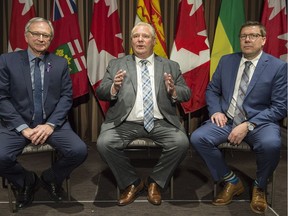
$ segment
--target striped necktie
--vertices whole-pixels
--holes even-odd
[[[252,62],[250,61],[246,61],[245,63],[245,67],[243,72],[239,87],[235,110],[233,122],[233,127],[234,127],[242,123],[245,119],[245,113],[242,106],[246,93],[249,83],[250,65],[251,67]]]
[[[142,85],[143,100],[144,120],[144,128],[149,132],[153,129],[154,125],[154,113],[152,91],[151,82],[148,69],[146,64],[147,64],[148,61],[146,60],[142,60],[140,61],[141,65],[141,69]]]
[[[43,116],[42,99],[42,88],[41,73],[40,69],[39,64],[41,60],[40,58],[35,58],[34,78],[34,124],[35,126],[39,124],[43,123]]]

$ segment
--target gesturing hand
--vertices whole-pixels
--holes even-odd
[[[171,96],[175,97],[177,96],[176,93],[174,82],[173,78],[171,74],[167,74],[165,71],[164,76],[164,78],[167,91]]]
[[[124,78],[126,74],[126,71],[121,69],[121,70],[118,71],[115,76],[113,81],[112,94],[114,94],[118,93],[118,92],[120,89],[122,85]]]

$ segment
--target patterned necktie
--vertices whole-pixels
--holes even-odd
[[[245,120],[245,114],[242,106],[246,93],[249,83],[249,77],[250,69],[249,69],[252,63],[251,61],[246,61],[245,63],[245,67],[243,72],[239,87],[235,110],[233,122],[233,127],[237,126]]]
[[[144,119],[144,128],[149,132],[153,129],[154,125],[154,115],[153,111],[154,111],[153,105],[153,101],[152,92],[151,82],[148,69],[146,64],[147,64],[148,61],[146,60],[142,60],[140,61],[141,65],[141,69],[142,85],[143,99]]]
[[[35,58],[34,78],[34,124],[35,126],[42,123],[43,121],[43,116],[42,99],[42,86],[41,77],[41,73],[40,69],[39,64],[41,60],[40,58]]]

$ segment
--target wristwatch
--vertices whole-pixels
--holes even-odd
[[[248,127],[248,131],[253,131],[255,127],[256,126],[252,123],[248,122],[247,129]]]

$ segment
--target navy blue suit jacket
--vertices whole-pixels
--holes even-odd
[[[249,84],[243,104],[243,108],[246,114],[247,120],[256,124],[259,125],[271,122],[277,122],[287,115],[287,63],[268,54],[263,52],[258,62],[251,80]],[[226,114],[232,99],[235,84],[242,53],[237,53],[228,55],[222,57],[214,74],[212,80],[209,84],[206,93],[206,99],[210,116],[217,112],[221,112]]]
[[[34,111],[32,87],[30,68],[27,50],[3,54],[0,57],[0,118],[1,122],[0,127],[0,131],[10,130],[14,130],[21,125],[26,123],[28,126],[31,124]],[[68,113],[72,105],[72,83],[70,78],[67,60],[63,58],[50,53],[47,53],[44,57],[45,66],[44,77],[43,94],[44,110],[46,114],[46,122],[54,123],[56,127],[60,127],[66,122]]]

